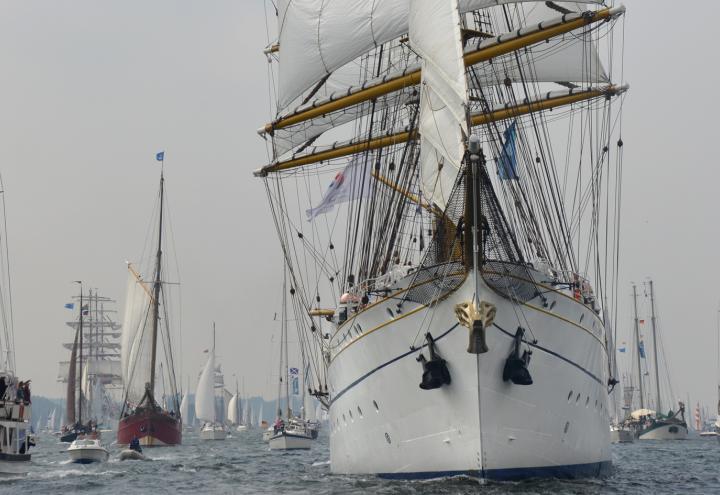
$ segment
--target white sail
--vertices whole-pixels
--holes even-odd
[[[257,425],[258,427],[262,427],[263,417],[263,404],[261,401],[261,405],[259,411],[258,417],[258,421]]]
[[[47,422],[46,427],[49,431],[55,431],[56,410],[56,408],[54,408],[51,414],[48,418]]]
[[[235,425],[239,424],[240,416],[239,418],[238,401],[238,395],[234,393],[228,403],[228,407],[227,416],[228,420],[231,424]]]
[[[446,206],[462,163],[465,138],[468,134],[467,121],[467,89],[457,0],[429,1],[423,0],[410,3],[409,32],[411,46],[422,58],[422,79],[420,93],[420,112],[418,128],[421,140],[419,165],[423,195],[443,210]]]
[[[214,355],[210,353],[208,360],[202,372],[197,386],[195,400],[195,412],[198,419],[210,422],[215,422],[216,418],[214,387],[214,374],[215,364]]]
[[[122,374],[128,400],[132,403],[138,403],[143,397],[145,390],[145,384],[150,381],[152,330],[151,299],[147,285],[136,277],[130,265],[129,268],[124,317],[122,328],[121,349]]]
[[[189,410],[188,393],[185,393],[181,401],[180,408],[180,413],[182,420],[188,424],[190,423],[188,422],[189,416]]]
[[[317,420],[316,411],[314,405],[313,407],[313,402],[312,397],[306,394],[304,400],[304,405],[305,419],[311,421]]]
[[[278,18],[280,55],[279,88],[279,106],[283,109],[303,92],[337,69],[381,44],[396,38],[409,31],[409,7],[416,2],[408,0],[378,0],[371,2],[364,0],[283,0],[279,3]],[[503,4],[538,0],[459,0],[461,13]],[[601,0],[590,0],[576,3],[601,3]]]

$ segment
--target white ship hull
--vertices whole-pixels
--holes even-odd
[[[201,428],[199,435],[200,440],[225,440],[227,436],[227,431],[222,426],[216,425],[206,425]]]
[[[460,288],[429,310],[415,303],[404,302],[401,313],[395,313],[400,295],[370,306],[342,326],[330,342],[335,351],[328,372],[330,383],[331,466],[334,473],[375,473],[384,477],[410,479],[464,475],[481,478],[506,479],[543,476],[554,477],[596,476],[607,472],[611,462],[607,383],[607,361],[603,324],[590,307],[575,300],[567,289],[561,293],[548,285],[543,291],[546,303],[536,296],[523,305],[513,303],[483,284],[479,299],[496,305],[495,324],[486,331],[489,352],[477,355],[467,353],[469,330],[459,324],[454,312],[455,304],[472,300],[472,280],[469,276]],[[513,337],[519,325],[527,330],[527,339],[537,338],[529,367],[534,383],[526,387],[502,381],[503,366],[513,347]],[[421,351],[428,356],[423,335],[429,331],[435,339],[437,351],[446,361],[453,383],[434,390],[419,389],[423,368],[416,360]],[[550,277],[535,273],[536,280],[546,280]]]
[[[679,424],[668,424],[656,427],[644,432],[640,433],[639,440],[682,440],[687,439],[688,435],[687,427]]]
[[[303,434],[297,434],[290,432],[283,431],[270,437],[269,442],[268,440],[270,450],[293,450],[310,449],[313,442],[312,438]]]
[[[271,426],[269,429],[263,431],[263,435],[262,437],[264,442],[269,442],[269,441],[274,435],[274,430]]]

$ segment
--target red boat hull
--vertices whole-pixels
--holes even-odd
[[[144,411],[124,417],[119,421],[117,441],[118,444],[129,444],[133,438],[138,438],[142,446],[165,446],[180,445],[182,440],[182,424],[180,420],[164,412],[148,411]]]

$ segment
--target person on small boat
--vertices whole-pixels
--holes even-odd
[[[273,426],[274,426],[274,433],[276,433],[280,431],[283,431],[285,426],[284,422],[281,418],[277,418]]]
[[[135,451],[139,453],[142,453],[142,449],[140,445],[139,439],[137,437],[133,437],[129,445],[129,449]]]

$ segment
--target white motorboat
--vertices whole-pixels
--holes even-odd
[[[214,423],[206,423],[201,427],[200,431],[199,436],[201,440],[225,440],[228,433],[224,426],[220,424]]]
[[[81,438],[73,441],[67,451],[70,455],[71,461],[75,463],[85,464],[97,462],[106,462],[109,457],[109,453],[101,444],[99,439],[95,438]]]
[[[236,430],[238,432],[243,432],[248,430],[246,429],[248,429],[246,425],[240,424],[241,425],[237,425]]]

